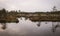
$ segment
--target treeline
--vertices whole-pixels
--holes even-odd
[[[3,9],[0,10],[0,18],[3,17],[5,17],[7,15],[16,15],[20,13],[24,14],[26,13],[29,14],[27,12],[23,12],[19,10],[20,11],[14,11],[16,10],[12,11],[9,11],[3,8]],[[46,14],[60,14],[60,11],[53,11],[49,12],[35,12],[36,15],[36,13],[39,14],[43,14],[41,13]],[[32,14],[34,13],[28,12]]]
[[[2,9],[0,9],[0,13],[12,13],[10,12],[15,13],[19,13],[23,11],[17,10],[19,11],[15,10],[9,11],[4,8]],[[45,13],[59,13],[60,13],[60,11],[53,11],[49,12],[49,11]],[[37,11],[37,13],[44,13],[44,12]],[[26,13],[25,11],[24,13]],[[30,13],[30,12],[29,11],[29,13]]]

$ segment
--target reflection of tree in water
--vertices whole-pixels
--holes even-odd
[[[2,27],[3,30],[7,29],[6,28],[6,23],[2,23],[3,26]]]
[[[52,22],[52,32],[55,32],[56,28],[55,30],[54,22]]]
[[[48,24],[48,22],[45,22],[45,24]]]
[[[60,27],[59,23],[60,25],[60,22],[52,22],[52,32],[55,32],[58,27]],[[38,22],[37,26],[39,26],[37,27],[41,26],[41,22]],[[48,22],[45,22],[46,25]]]
[[[57,27],[59,27],[59,23],[58,21],[56,26],[55,23],[57,22],[52,22],[52,32],[55,32]],[[37,26],[40,27],[41,25],[41,21],[36,21],[37,22],[38,22]],[[49,24],[48,21],[45,21],[45,24]],[[35,22],[35,21],[31,21],[34,22]],[[22,21],[22,18],[21,19]]]
[[[60,27],[59,23],[60,24],[58,21],[56,25],[53,25],[57,22],[52,22],[52,31],[55,32],[58,27]]]
[[[41,22],[38,22],[37,26],[39,27],[41,24]]]

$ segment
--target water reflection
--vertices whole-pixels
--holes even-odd
[[[3,30],[7,29],[6,28],[6,23],[2,23],[3,26],[2,27]]]
[[[38,22],[37,26],[39,27],[41,24],[40,23],[42,22]]]
[[[52,31],[55,32],[58,27],[60,27],[59,23],[60,25],[60,22],[52,22]]]
[[[56,30],[54,34],[53,33],[51,30],[52,30],[52,24],[54,24],[53,27],[54,28],[58,27],[55,25],[57,25],[57,22],[52,22],[54,23],[50,22],[47,22],[47,24],[44,22],[33,22],[28,19],[26,21],[25,18],[22,17],[22,21],[19,17],[18,20],[19,18],[19,23],[6,23],[7,25],[7,29],[3,31],[0,31],[0,35],[2,36],[6,36],[4,35],[9,36],[59,36],[60,35],[59,32],[60,34],[60,29],[58,28]],[[41,24],[40,27],[37,27],[37,24]]]

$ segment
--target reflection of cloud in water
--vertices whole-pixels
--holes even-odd
[[[7,29],[4,31],[2,31],[0,32],[1,36],[6,36],[4,35],[9,36],[55,36],[56,34],[56,36],[60,35],[59,33],[60,33],[59,29],[60,30],[58,27],[56,33],[54,35],[51,30],[52,25],[50,21],[48,24],[46,24],[43,22],[42,22],[40,27],[37,27],[37,24],[36,26],[37,22],[33,23],[35,22],[31,22],[28,18],[28,20],[24,20],[24,17],[22,20],[20,19],[19,18],[20,22],[18,23],[7,23]]]

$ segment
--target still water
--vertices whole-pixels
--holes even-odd
[[[60,36],[60,28],[58,27],[55,32],[52,32],[52,22],[47,22],[47,25],[46,22],[41,22],[41,26],[39,27],[37,26],[38,22],[33,22],[28,19],[26,21],[25,18],[22,17],[22,21],[20,17],[19,19],[18,17],[19,23],[5,23],[7,24],[7,28],[8,29],[4,30],[0,28],[0,36]],[[1,28],[3,26],[1,25],[0,25]]]

